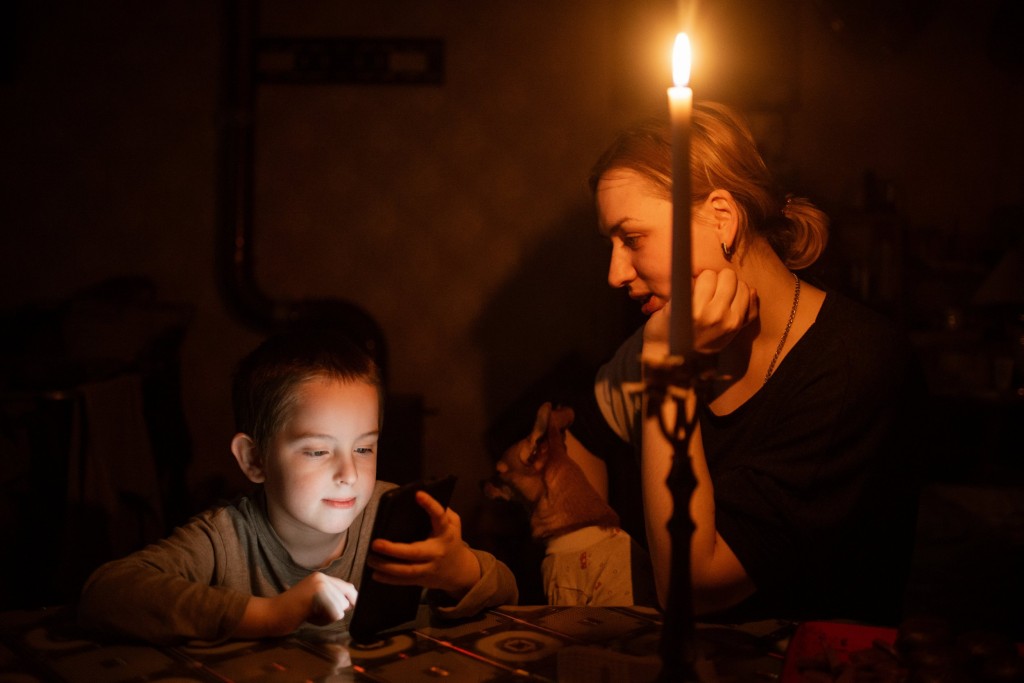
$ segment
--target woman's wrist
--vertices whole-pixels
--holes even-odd
[[[644,340],[641,349],[641,359],[643,363],[652,362],[659,363],[664,361],[669,354],[669,344],[665,341],[654,341]]]

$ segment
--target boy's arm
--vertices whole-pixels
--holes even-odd
[[[220,538],[213,527],[201,521],[193,520],[167,538],[123,558],[111,561],[97,568],[85,583],[77,607],[79,621],[85,627],[103,634],[139,638],[156,643],[170,643],[193,639],[215,641],[227,637],[242,618],[249,596],[238,591],[213,586]]]
[[[513,605],[518,603],[518,588],[514,575],[508,567],[489,553],[468,547],[480,569],[479,579],[456,602],[450,595],[438,590],[428,590],[427,599],[436,614],[443,617],[454,619],[470,617],[485,609],[502,605]]]
[[[306,622],[323,626],[342,619],[355,603],[357,595],[355,587],[347,581],[318,572],[313,572],[284,592],[272,597],[253,596],[249,598],[242,618],[230,634],[231,637],[248,639],[286,636],[296,631]]]

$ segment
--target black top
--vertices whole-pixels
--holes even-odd
[[[702,404],[700,418],[705,451],[715,493],[716,527],[738,558],[758,590],[752,598],[721,616],[725,620],[748,620],[767,617],[802,619],[850,619],[896,624],[912,550],[917,501],[912,438],[921,385],[912,353],[897,329],[865,307],[830,291],[814,324],[790,351],[767,384],[735,412],[719,416]],[[606,460],[613,471],[639,471],[635,457],[604,421],[594,398],[578,407],[572,433],[590,450]],[[628,482],[631,492],[616,491],[612,498],[641,500],[638,476]],[[628,481],[612,477],[612,487]],[[635,534],[636,521],[624,525]]]

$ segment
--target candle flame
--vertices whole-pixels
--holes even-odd
[[[676,87],[683,87],[687,85],[690,77],[691,63],[691,50],[689,38],[686,33],[678,33],[675,40],[672,57],[673,73],[673,79]]]

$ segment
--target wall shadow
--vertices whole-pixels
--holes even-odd
[[[492,460],[529,432],[538,406],[544,401],[567,402],[573,393],[589,388],[597,368],[642,321],[642,315],[624,293],[607,286],[609,243],[597,233],[593,207],[581,203],[548,228],[523,256],[522,265],[492,297],[474,328],[475,342],[484,352],[484,397],[488,425],[483,440]],[[544,547],[530,540],[528,517],[520,504],[484,500],[475,519],[467,522],[466,536],[476,545],[493,553],[513,569],[520,584],[520,601],[526,604],[544,604],[539,572]]]

